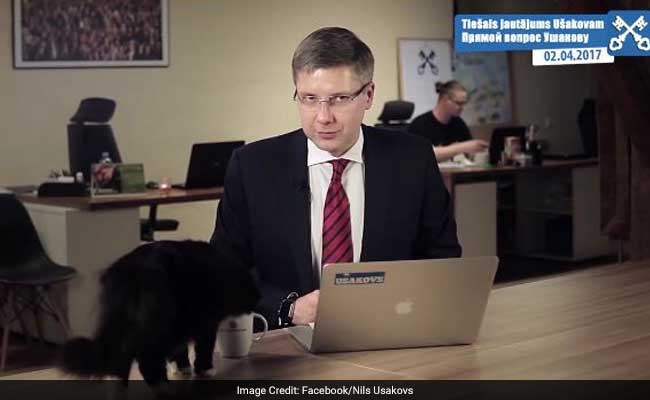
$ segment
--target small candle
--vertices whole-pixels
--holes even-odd
[[[166,191],[171,189],[171,182],[169,177],[163,177],[160,182],[159,187],[160,190]]]

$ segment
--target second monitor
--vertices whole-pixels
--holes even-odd
[[[246,143],[243,141],[232,141],[228,142],[196,143],[192,147],[186,181],[184,184],[174,185],[174,187],[185,189],[205,188],[223,186],[225,177],[226,169],[231,156],[234,151]]]

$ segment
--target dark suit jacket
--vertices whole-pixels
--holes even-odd
[[[282,299],[293,291],[302,296],[319,287],[318,271],[312,271],[309,179],[307,163],[307,140],[302,129],[280,136],[252,143],[236,151],[231,158],[226,175],[224,195],[218,205],[216,227],[211,242],[220,250],[237,262],[253,270],[262,292],[262,299],[256,309],[268,319],[270,327],[277,327],[277,312]],[[364,139],[363,155],[365,166],[365,197],[364,226],[361,261],[378,261],[457,257],[461,254],[449,195],[443,184],[430,144],[424,139],[408,133],[385,131],[363,125]]]

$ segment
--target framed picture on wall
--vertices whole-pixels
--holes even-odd
[[[400,98],[415,103],[414,117],[431,110],[437,101],[437,95],[435,89],[435,83],[439,81],[447,81],[452,79],[452,55],[450,41],[445,39],[398,39],[399,70],[400,76]]]
[[[168,0],[83,0],[13,0],[13,40],[14,68],[76,68],[99,67],[165,67],[169,65],[168,10]]]

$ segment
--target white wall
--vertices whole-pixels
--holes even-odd
[[[365,123],[374,124],[384,102],[398,97],[397,38],[450,38],[452,34],[452,0],[446,0],[170,0],[170,68],[16,70],[12,69],[11,0],[0,0],[0,186],[37,183],[53,168],[67,168],[66,124],[82,98],[96,96],[114,98],[118,105],[112,123],[124,161],[144,162],[147,179],[157,180],[166,175],[174,181],[182,181],[186,171],[190,147],[193,142],[241,139],[250,141],[295,129],[298,125],[296,110],[291,98],[293,91],[290,69],[291,56],[298,42],[311,31],[323,26],[344,26],[354,31],[372,48],[376,59],[375,80],[377,84],[376,104],[366,116]],[[206,202],[189,205],[166,206],[159,209],[160,216],[181,219],[181,230],[175,234],[159,237],[208,239],[213,227],[216,202]]]

